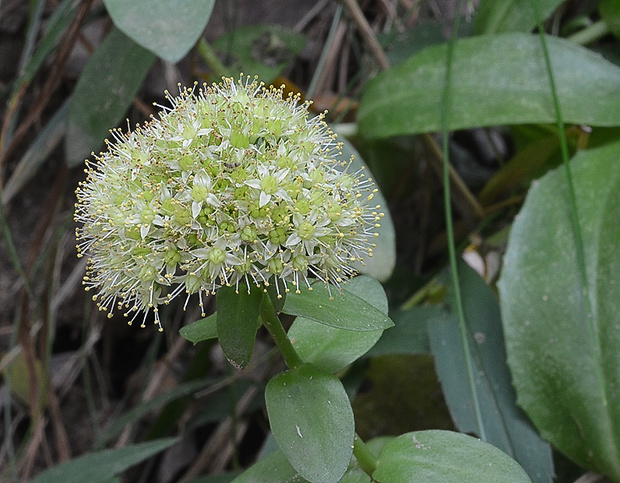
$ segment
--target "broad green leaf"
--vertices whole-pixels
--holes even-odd
[[[253,353],[263,292],[261,288],[253,287],[249,294],[246,290],[236,291],[235,287],[223,286],[217,290],[216,297],[217,312],[216,317],[217,332],[220,344],[225,356],[233,366],[239,369],[243,368],[249,364]]]
[[[347,394],[339,379],[310,364],[306,364],[277,375],[268,382],[265,393],[266,405],[272,432],[279,446],[298,473],[309,481],[319,483],[339,480],[346,470],[351,459],[355,428],[352,409]]]
[[[620,167],[618,160],[620,143],[616,142],[593,149],[579,152],[571,162],[579,220],[583,240],[589,300],[593,312],[587,315],[580,280],[569,206],[565,169],[561,167],[547,174],[533,185],[511,231],[499,288],[508,359],[520,405],[530,417],[544,438],[579,464],[605,474],[614,480],[620,480],[620,327]]]
[[[336,372],[354,361],[367,352],[377,341],[384,330],[366,331],[354,331],[331,327],[298,316],[288,331],[288,335],[302,360],[316,365],[327,372]],[[348,282],[343,288],[348,292],[356,295],[366,301],[386,315],[388,311],[388,305],[387,298],[380,283],[372,278],[364,276],[358,276]]]
[[[539,37],[521,33],[510,33],[461,39],[455,46],[452,66],[450,130],[482,126],[529,123],[555,123],[556,116],[550,94],[549,83]],[[360,104],[358,115],[360,134],[370,139],[441,130],[447,47],[443,45],[429,48],[412,57],[407,61],[380,74],[367,85]],[[606,126],[620,125],[620,68],[587,49],[555,37],[547,37],[547,45],[552,64],[561,110],[565,122],[591,125]]]
[[[181,328],[180,331],[181,336],[195,344],[201,341],[216,338],[218,337],[217,326],[217,312],[205,318],[201,319]]]
[[[350,292],[343,290],[339,293],[338,287],[326,287],[321,281],[312,285],[312,290],[304,290],[298,294],[291,291],[287,295],[282,311],[287,314],[301,316],[332,327],[355,331],[375,331],[392,327],[393,323],[386,314],[374,307],[369,303]]]
[[[253,25],[234,29],[220,37],[212,45],[232,57],[237,71],[256,76],[261,80],[267,83],[273,81],[304,48],[306,40],[304,35],[279,25]]]
[[[364,202],[369,206],[374,209],[379,206],[378,212],[383,213],[383,217],[380,222],[380,227],[375,230],[378,235],[373,241],[376,245],[373,251],[373,257],[366,257],[363,263],[356,262],[354,266],[362,273],[369,275],[378,280],[384,282],[390,277],[394,269],[396,261],[396,250],[395,233],[387,202],[379,190],[371,200],[365,199]],[[343,137],[338,140],[343,143],[340,159],[347,162],[344,166],[348,166],[348,161],[351,160],[351,165],[346,169],[352,173],[362,170],[367,177],[373,178],[372,174],[366,166],[361,156],[349,141]]]
[[[459,265],[462,295],[467,326],[468,341],[472,358],[470,362],[476,375],[475,384],[482,420],[483,428],[479,428],[473,405],[473,397],[468,380],[467,368],[451,287],[446,300],[451,308],[435,320],[428,323],[429,337],[438,375],[453,419],[460,431],[484,437],[485,441],[494,445],[518,461],[534,481],[549,482],[553,479],[553,466],[551,448],[540,437],[516,404],[516,395],[511,382],[511,377],[506,361],[499,305],[492,291],[478,274],[463,263]],[[443,282],[449,284],[449,278],[446,273]]]
[[[112,481],[114,476],[169,447],[178,440],[171,438],[167,438],[115,449],[110,449],[88,454],[47,470],[30,481],[30,483],[81,483],[85,482],[94,483],[102,483]]]
[[[535,28],[537,24],[536,14],[534,9],[532,0],[505,0],[501,1],[491,0],[482,0],[479,5],[476,15],[474,29],[476,35],[490,34],[515,31],[524,32],[528,32]],[[544,20],[565,0],[535,0],[538,5],[538,10],[542,20]]]
[[[409,482],[448,482],[471,483],[489,482],[498,483],[509,483],[530,482],[528,476],[518,464],[503,452],[491,445],[464,434],[446,431],[430,430],[404,434],[387,443],[383,448],[379,456],[377,468],[373,474],[374,479],[380,483]]]
[[[67,133],[65,140],[66,163],[72,168],[83,162],[85,158],[102,145],[104,138],[108,136],[109,130],[118,124],[129,107],[155,59],[154,55],[139,46],[117,29],[113,29],[90,58],[80,77],[70,100]]]
[[[135,42],[167,61],[173,63],[180,61],[194,45],[202,33],[211,15],[215,0],[104,0],[106,7],[116,26]]]

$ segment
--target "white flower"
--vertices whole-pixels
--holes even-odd
[[[178,97],[168,97],[173,107],[164,107],[159,117],[130,133],[113,132],[114,140],[89,168],[87,180],[79,185],[75,219],[82,224],[77,230],[79,256],[88,255],[88,268],[84,281],[87,290],[94,289],[100,308],[111,313],[118,308],[134,319],[143,312],[142,326],[151,307],[159,324],[158,308],[182,293],[193,294],[211,293],[221,286],[275,285],[278,292],[309,287],[311,277],[336,285],[355,273],[351,263],[372,255],[374,230],[382,215],[363,201],[372,199],[375,187],[362,173],[343,173],[338,169],[339,144],[320,116],[309,118],[308,103],[299,104],[297,97],[282,98],[282,89],[268,88],[248,78],[236,82],[229,78],[198,91],[185,89]]]

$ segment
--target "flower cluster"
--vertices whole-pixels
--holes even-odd
[[[377,189],[362,172],[346,173],[349,163],[338,162],[339,145],[321,116],[310,118],[307,103],[299,103],[298,96],[283,97],[282,91],[243,77],[238,82],[230,79],[199,89],[184,89],[177,98],[167,95],[172,107],[162,107],[159,117],[129,133],[112,132],[115,143],[110,143],[92,166],[87,163],[87,179],[78,188],[75,220],[82,224],[77,230],[78,254],[88,256],[85,288],[99,290],[94,297],[103,311],[121,310],[127,315],[144,313],[142,326],[151,307],[159,324],[158,306],[185,292],[188,298],[196,293],[211,293],[224,284],[232,287],[275,284],[278,292],[309,287],[312,278],[337,285],[356,272],[350,265],[373,253],[371,239],[382,215],[369,203]]]

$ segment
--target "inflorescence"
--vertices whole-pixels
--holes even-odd
[[[310,287],[312,277],[337,286],[356,272],[352,265],[373,253],[375,230],[382,215],[369,202],[377,191],[371,179],[359,172],[347,173],[350,163],[339,162],[340,146],[321,116],[309,117],[308,102],[300,103],[298,95],[284,98],[282,89],[269,88],[248,77],[191,89],[183,89],[177,98],[165,93],[172,107],[162,107],[159,117],[128,133],[112,130],[114,143],[107,142],[107,150],[97,156],[94,165],[87,162],[87,180],[78,186],[75,220],[82,225],[77,229],[78,255],[89,257],[84,282],[87,290],[96,289],[99,309],[108,311],[121,310],[133,320],[143,312],[142,326],[151,307],[161,330],[158,308],[185,291],[187,298],[198,292],[202,308],[202,293],[213,293],[222,285],[251,288],[251,284],[267,287],[272,282],[279,293]]]

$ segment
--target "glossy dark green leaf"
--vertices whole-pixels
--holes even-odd
[[[450,130],[482,126],[529,123],[555,123],[556,115],[550,94],[549,83],[539,36],[518,33],[510,33],[461,39],[455,46],[452,66]],[[359,131],[364,137],[377,138],[441,130],[447,47],[443,45],[426,49],[399,65],[385,71],[369,82],[363,94],[358,114]],[[605,60],[601,56],[568,41],[548,36],[547,45],[552,64],[561,110],[565,122],[601,126],[620,125],[620,68]]]
[[[129,107],[155,59],[155,56],[138,45],[117,29],[113,29],[107,36],[89,60],[76,86],[70,101],[65,149],[67,164],[71,167],[78,165],[94,150],[98,149],[109,134],[109,130],[119,123]]]
[[[102,483],[110,481],[116,475],[144,460],[160,452],[174,444],[178,440],[171,438],[167,438],[115,449],[105,450],[88,454],[47,470],[30,481],[30,483],[81,483],[85,482],[94,483]]]
[[[116,26],[135,42],[167,61],[176,64],[194,45],[202,33],[211,15],[215,0],[104,0],[106,7]]]
[[[217,290],[216,297],[217,310],[216,317],[217,332],[220,344],[225,356],[233,366],[239,369],[244,368],[250,361],[253,353],[263,292],[261,288],[253,287],[249,294],[246,290],[237,290],[233,287],[223,286]]]
[[[352,409],[348,397],[342,384],[338,378],[321,370],[317,367],[309,364],[304,365],[277,375],[268,382],[265,393],[266,405],[272,432],[280,448],[285,454],[288,460],[301,476],[310,481],[320,483],[338,481],[345,472],[351,459],[355,428]]]
[[[355,295],[345,290],[340,291],[332,286],[328,288],[324,284],[319,282],[312,285],[312,290],[304,290],[300,293],[289,292],[282,311],[287,314],[299,316],[336,328],[358,331],[375,331],[392,327],[393,323],[386,314],[375,308],[369,303]]]
[[[216,338],[218,337],[217,326],[217,312],[207,317],[194,322],[181,328],[180,331],[181,336],[195,344],[201,341]]]
[[[516,395],[511,382],[511,375],[507,366],[499,306],[494,294],[479,275],[465,264],[460,264],[459,268],[469,347],[472,356],[471,363],[475,376],[475,387],[482,417],[482,428],[478,424],[473,405],[474,398],[468,380],[468,375],[452,290],[448,292],[447,302],[451,307],[435,320],[428,323],[431,348],[448,407],[455,423],[460,431],[475,434],[501,449],[520,463],[534,481],[551,482],[554,473],[551,450],[548,444],[542,440],[521,410],[516,406]],[[446,274],[444,283],[449,283],[449,278]]]
[[[431,430],[402,434],[385,445],[380,453],[376,470],[373,474],[374,479],[380,483],[411,482],[448,482],[471,483],[491,482],[496,483],[518,483],[531,481],[519,465],[503,452],[491,445],[464,434],[447,431]]]
[[[377,342],[384,330],[366,331],[354,331],[330,327],[302,317],[297,317],[287,333],[303,362],[310,362],[328,372],[336,372],[357,359],[368,351]],[[372,278],[364,276],[358,276],[351,280],[343,287],[345,291],[353,294],[366,301],[386,315],[388,311],[388,304],[386,295],[380,283]]]
[[[615,481],[620,479],[620,319],[620,167],[618,160],[620,143],[616,142],[593,149],[579,152],[571,162],[579,221],[583,240],[589,304],[592,312],[588,315],[580,279],[569,205],[565,169],[561,167],[547,174],[533,185],[511,231],[503,271],[499,285],[508,359],[520,405],[528,414],[544,438],[579,464],[605,474]]]
[[[482,0],[479,5],[476,14],[474,30],[477,35],[516,31],[517,32],[528,32],[535,28],[537,23],[536,14],[532,4],[532,0],[505,0],[501,1],[493,0]],[[539,14],[543,21],[565,0],[536,0]]]

